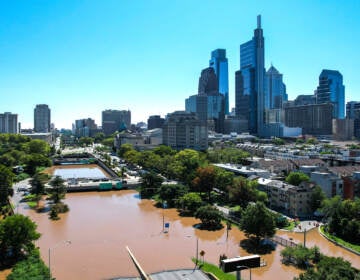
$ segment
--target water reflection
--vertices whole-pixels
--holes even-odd
[[[40,248],[43,259],[47,262],[47,250],[60,240],[72,240],[71,246],[56,248],[52,255],[52,271],[57,280],[100,279],[107,279],[118,276],[137,276],[137,272],[127,253],[125,246],[129,247],[148,274],[163,270],[195,267],[190,259],[196,255],[196,239],[198,239],[198,249],[205,251],[205,260],[217,264],[222,253],[230,257],[250,255],[239,246],[240,241],[245,238],[244,234],[235,227],[230,230],[227,238],[226,227],[218,231],[203,231],[192,227],[200,221],[190,217],[180,217],[176,209],[168,209],[156,208],[152,200],[139,200],[137,193],[131,190],[125,190],[116,192],[67,193],[66,203],[72,210],[61,217],[60,221],[50,221],[46,213],[41,214],[22,208],[22,212],[30,216],[38,225],[38,230],[43,234],[37,244]],[[300,272],[293,267],[282,265],[280,256],[281,246],[277,246],[276,250],[263,256],[268,266],[252,270],[253,279],[291,279]],[[162,233],[163,223],[163,216],[165,222],[171,222],[168,234]],[[309,245],[320,241],[312,241],[315,237],[310,233],[307,238]]]

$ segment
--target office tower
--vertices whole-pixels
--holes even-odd
[[[333,108],[332,117],[336,119],[343,119],[345,116],[345,88],[343,84],[343,77],[339,71],[334,70],[330,70],[325,69],[321,73],[319,77],[319,85],[315,91],[316,101],[317,104],[321,104],[329,102],[333,103]]]
[[[217,78],[215,72],[215,70],[211,67],[209,67],[202,70],[201,75],[199,78],[198,90],[198,94],[201,95],[206,95],[216,93],[218,93],[218,85]]]
[[[18,133],[18,116],[17,114],[13,114],[9,112],[4,112],[6,113],[0,114],[0,133]]]
[[[90,118],[86,118],[88,119],[80,119],[75,121],[74,134],[78,137],[92,137],[97,131],[97,125],[96,125],[94,120]]]
[[[360,118],[360,102],[358,101],[348,101],[346,105],[346,118],[353,119]]]
[[[47,133],[51,131],[50,125],[51,123],[51,112],[47,104],[37,104],[34,110],[34,132]]]
[[[218,92],[224,96],[225,104],[225,115],[229,114],[229,91],[228,70],[228,60],[226,57],[226,50],[224,49],[217,49],[211,52],[211,58],[209,62],[209,66],[213,68],[217,77],[218,87]]]
[[[225,106],[225,100],[224,96],[218,92],[218,86],[217,79],[215,74],[215,70],[211,67],[202,70],[199,80],[198,95],[194,95],[185,100],[185,108],[186,112],[196,113],[199,120],[205,123],[208,123],[208,129],[220,133],[224,133]]]
[[[206,150],[208,147],[208,135],[207,128],[206,124],[198,119],[195,113],[190,113],[183,111],[176,111],[167,115],[163,127],[163,144],[171,147],[178,150],[184,149],[188,148],[198,150]]]
[[[166,119],[162,118],[158,115],[152,115],[154,116],[150,116],[147,121],[147,126],[148,130],[151,130],[157,128],[162,128],[163,124],[165,120]]]
[[[281,109],[282,107],[283,102],[287,101],[288,99],[286,92],[286,87],[284,83],[283,82],[283,75],[279,73],[279,72],[272,64],[271,66],[265,75],[264,92],[265,92],[264,97],[265,95],[265,109]]]
[[[264,78],[265,74],[264,63],[264,42],[263,31],[261,27],[261,16],[258,14],[257,21],[257,27],[254,31],[253,39],[240,46],[240,71],[237,71],[235,75],[236,99],[236,115],[240,117],[245,116],[246,120],[248,120],[248,124],[250,133],[261,135],[264,122],[264,110],[265,106],[264,93]]]
[[[321,135],[332,135],[332,119],[333,103],[325,103],[323,104],[316,104],[306,105],[287,107],[284,108],[285,114],[285,125],[289,127],[302,127],[302,134]]]
[[[123,130],[130,129],[131,123],[131,112],[128,110],[104,110],[102,113],[102,128],[105,135],[109,135],[117,131],[121,131]]]
[[[356,101],[351,101],[346,104],[346,118],[355,120],[354,121],[354,136],[358,138],[360,138],[360,102]]]

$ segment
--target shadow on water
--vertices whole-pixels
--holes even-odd
[[[138,193],[134,194],[133,197],[137,199],[141,199],[141,195]]]
[[[269,254],[276,249],[276,244],[275,244],[270,241],[264,239],[262,240],[258,243],[255,239],[249,238],[248,239],[244,239],[240,241],[240,246],[247,252],[251,254],[261,254],[259,255]]]

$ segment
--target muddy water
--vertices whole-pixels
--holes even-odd
[[[21,208],[20,212],[30,216],[38,225],[38,231],[43,234],[37,244],[40,248],[43,259],[47,264],[50,251],[52,273],[58,280],[97,279],[107,279],[118,276],[137,276],[137,272],[127,253],[125,246],[129,247],[147,273],[151,273],[163,270],[182,268],[191,268],[195,265],[191,261],[191,257],[195,256],[198,242],[198,252],[205,251],[205,260],[217,264],[219,255],[224,253],[229,257],[249,255],[239,246],[240,240],[244,239],[243,233],[234,227],[230,232],[227,240],[226,235],[226,230],[214,231],[201,231],[192,226],[200,221],[193,218],[185,218],[179,217],[175,209],[159,209],[153,206],[153,202],[149,200],[140,200],[136,191],[76,193],[67,194],[66,202],[70,208],[70,212],[62,215],[60,221],[50,221],[47,214],[40,214],[28,209]],[[281,246],[277,246],[276,251],[263,256],[268,266],[252,270],[252,279],[291,279],[301,271],[289,266],[282,265],[280,256]],[[318,243],[316,232],[308,234],[308,243]],[[162,220],[171,224],[167,234],[162,233]],[[242,276],[249,280],[248,271],[243,271]],[[64,240],[70,240],[72,244],[67,244]],[[338,248],[325,241],[328,246]]]
[[[319,247],[321,252],[327,255],[337,257],[341,257],[350,262],[356,268],[360,269],[360,257],[346,250],[339,246],[337,246],[330,242],[319,234],[318,229],[314,228],[306,233],[305,241],[306,247],[314,247],[315,245]],[[285,232],[279,231],[276,234],[285,237],[288,239],[292,238],[293,241],[299,243],[303,244],[304,240],[304,233]]]

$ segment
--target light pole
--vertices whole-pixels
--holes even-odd
[[[200,238],[196,237],[196,252],[195,257],[196,259],[195,262],[196,267],[198,263],[199,247],[198,245],[199,243],[199,239]],[[189,238],[193,237],[190,235],[185,236]]]
[[[237,275],[237,280],[241,280],[241,270],[242,268],[249,269],[250,271],[250,280],[251,280],[251,268],[247,266],[237,266],[236,277]]]
[[[49,274],[49,278],[50,280],[52,279],[51,266],[51,250],[56,248],[57,247],[62,244],[68,245],[72,243],[71,242],[70,240],[64,240],[56,244],[53,247],[49,247],[48,250],[48,260]]]

